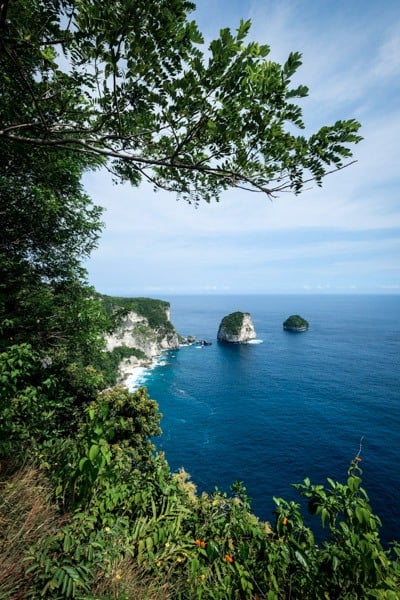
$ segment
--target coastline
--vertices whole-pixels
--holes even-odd
[[[162,353],[147,359],[148,360],[142,360],[132,357],[130,359],[126,359],[119,365],[119,374],[118,383],[128,388],[129,391],[135,391],[141,387],[145,386],[147,381],[151,375],[152,371],[157,367],[167,364],[166,354],[172,349],[165,349]],[[179,349],[193,344],[184,343],[179,345]]]
[[[134,391],[143,386],[148,374],[157,364],[155,360],[148,360],[144,361],[133,357],[125,360],[119,365],[119,371],[118,384],[128,388],[130,391]]]
[[[141,387],[145,386],[147,381],[150,376],[152,371],[158,366],[165,364],[164,353],[151,359],[144,361],[128,359],[122,363],[119,368],[119,384],[127,387],[130,392],[134,392]]]
[[[125,378],[123,382],[124,384],[129,390],[131,392],[135,391],[144,385],[144,382],[147,372],[152,369],[148,367],[135,367]]]

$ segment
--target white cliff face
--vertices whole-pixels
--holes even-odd
[[[248,340],[256,339],[257,335],[250,315],[245,313],[241,330],[241,337],[245,339],[245,341],[250,341]]]
[[[149,359],[160,355],[164,350],[175,349],[179,348],[179,341],[178,334],[173,330],[166,332],[158,331],[150,327],[147,319],[141,315],[134,312],[129,312],[125,317],[118,329],[106,338],[106,350],[111,351],[117,347],[124,346],[130,348],[135,348],[144,352]],[[167,314],[168,318],[169,321],[169,314]]]
[[[225,319],[229,319],[229,316],[224,318],[221,322],[218,332],[217,338],[219,342],[236,343],[245,343],[253,339],[256,339],[256,332],[251,317],[249,313],[242,313],[242,321],[240,326],[236,328],[234,332],[230,326],[224,323]]]

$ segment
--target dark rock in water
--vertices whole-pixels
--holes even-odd
[[[207,346],[211,346],[212,344],[212,342],[208,340],[197,340],[196,343],[197,346],[202,346],[200,347]]]

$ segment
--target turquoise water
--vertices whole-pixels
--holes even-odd
[[[159,450],[164,450],[173,471],[184,465],[200,491],[211,491],[216,487],[227,491],[235,480],[243,481],[251,498],[254,512],[263,519],[272,519],[274,506],[272,496],[300,500],[290,483],[300,482],[308,475],[314,483],[323,483],[327,476],[345,480],[349,461],[357,454],[362,437],[363,484],[369,494],[373,508],[383,521],[382,537],[386,541],[400,538],[400,465],[400,296],[182,296],[165,298],[171,303],[173,324],[180,333],[211,340],[213,345],[200,349],[193,345],[165,354],[160,364],[148,374],[144,381],[152,398],[158,401],[162,417],[163,436],[155,442]],[[221,317],[236,310],[250,311],[260,343],[245,345],[221,345],[215,340]],[[300,334],[285,332],[281,324],[291,314],[299,314],[310,322],[310,330]]]

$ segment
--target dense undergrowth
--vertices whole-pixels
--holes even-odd
[[[145,387],[132,394],[122,387],[96,391],[94,379],[88,401],[79,407],[70,400],[70,421],[61,418],[69,410],[45,390],[54,390],[55,382],[36,381],[35,390],[27,379],[26,365],[30,363],[31,375],[38,366],[34,354],[26,344],[23,349],[12,346],[0,355],[0,377],[2,381],[0,541],[0,598],[4,600],[22,598],[73,598],[105,600],[142,599],[317,599],[368,598],[397,599],[400,579],[399,546],[384,550],[379,539],[379,518],[372,513],[366,493],[361,486],[360,453],[350,463],[347,480],[342,484],[329,479],[326,485],[314,485],[307,479],[296,487],[309,501],[309,510],[321,520],[326,532],[325,540],[317,545],[312,531],[305,523],[299,504],[276,498],[275,522],[263,523],[254,516],[243,485],[235,482],[230,495],[217,491],[199,495],[185,472],[172,474],[163,456],[155,452],[149,438],[160,433],[157,403],[149,399]],[[24,361],[14,359],[23,351]]]

